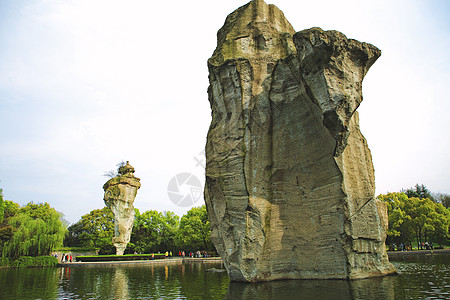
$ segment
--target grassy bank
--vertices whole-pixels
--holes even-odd
[[[0,258],[0,268],[11,268],[32,267],[48,267],[57,266],[58,262],[58,261],[55,257],[49,256],[41,256],[35,257],[23,256],[16,259],[18,260],[13,260],[9,258]]]

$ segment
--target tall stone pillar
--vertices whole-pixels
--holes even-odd
[[[394,273],[396,269],[388,261],[385,246],[387,223],[386,207],[374,197],[375,185],[371,154],[366,141],[359,129],[357,109],[362,100],[362,79],[381,53],[375,46],[346,38],[342,33],[314,28],[296,33],[279,9],[260,0],[255,0],[239,8],[228,16],[223,27],[219,30],[217,47],[208,62],[210,86],[208,91],[212,114],[206,147],[206,176],[205,199],[212,230],[211,239],[223,260],[232,281],[263,281],[281,279],[351,279],[378,276]]]
[[[133,204],[138,190],[141,186],[140,179],[134,176],[135,169],[127,161],[125,165],[119,168],[119,174],[105,183],[103,187],[104,191],[104,201],[106,205],[113,213],[115,217],[115,233],[112,241],[116,249],[116,254],[122,256],[130,239],[134,221],[135,213]]]

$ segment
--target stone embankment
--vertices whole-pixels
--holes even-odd
[[[197,258],[192,258],[172,257],[174,258],[166,259],[145,260],[123,261],[113,261],[81,262],[61,263],[57,265],[61,267],[82,266],[97,266],[118,265],[131,265],[154,264],[175,264],[195,262],[209,263],[213,263],[222,262],[222,259],[219,257]]]

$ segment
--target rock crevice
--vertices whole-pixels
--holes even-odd
[[[224,262],[231,279],[237,281],[261,281],[298,278],[333,278],[352,279],[393,274],[396,269],[388,262],[385,246],[387,223],[387,208],[379,201],[374,199],[375,183],[371,154],[366,141],[360,131],[357,109],[362,100],[361,84],[365,74],[381,53],[375,46],[346,38],[342,33],[313,28],[296,33],[279,9],[259,0],[250,2],[229,15],[218,35],[218,45],[208,63],[210,84],[208,92],[212,113],[212,120],[206,144],[206,175],[205,198],[212,229],[211,238]]]
[[[219,32],[217,48],[208,62],[210,85],[208,91],[212,114],[212,120],[207,139],[206,152],[207,156],[205,198],[212,230],[211,238],[225,264],[231,279],[235,281],[261,281],[298,278],[331,278],[352,279],[386,275],[396,271],[388,261],[385,246],[387,223],[386,207],[379,201],[374,199],[374,173],[370,151],[360,130],[357,109],[362,100],[361,84],[365,74],[381,53],[375,46],[346,38],[342,33],[313,28],[296,33],[279,9],[259,0],[250,2],[229,15]]]

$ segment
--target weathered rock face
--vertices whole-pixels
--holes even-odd
[[[113,213],[115,217],[115,234],[112,241],[116,249],[116,255],[123,255],[125,249],[130,239],[134,221],[135,213],[133,204],[138,190],[141,186],[140,179],[134,176],[134,169],[127,160],[126,165],[119,168],[119,175],[107,181],[103,186],[104,192],[104,201],[106,205]]]
[[[208,91],[212,112],[212,120],[207,139],[206,152],[207,157],[205,199],[212,228],[211,238],[224,262],[231,279],[235,281],[260,281],[296,278],[335,278],[352,279],[386,275],[396,271],[388,261],[385,246],[387,223],[386,207],[375,198],[374,173],[370,151],[359,129],[357,108],[362,100],[361,87],[363,77],[382,52],[372,45],[348,39],[342,33],[314,28],[296,33],[279,9],[262,1],[253,1],[229,15],[218,35],[218,46],[208,62],[210,86]]]

